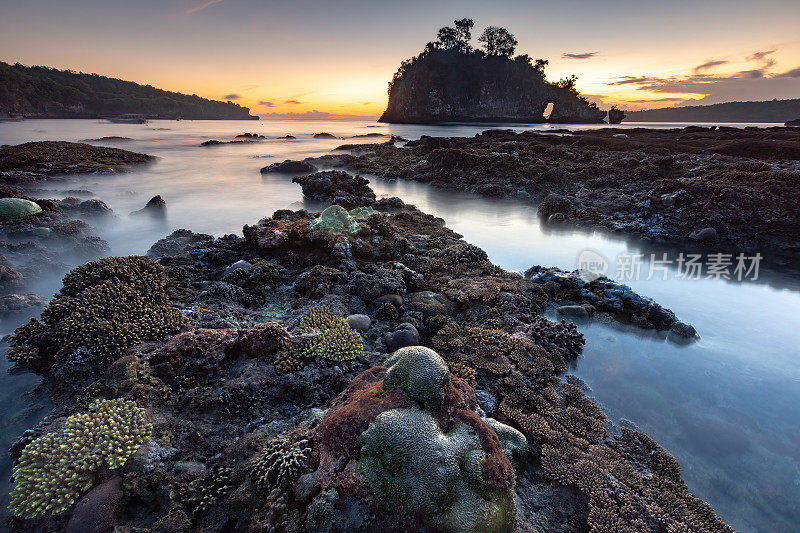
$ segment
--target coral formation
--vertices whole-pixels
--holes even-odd
[[[303,314],[299,324],[294,332],[300,334],[318,334],[312,338],[300,342],[292,346],[293,351],[303,357],[320,357],[335,361],[342,361],[355,358],[363,352],[363,341],[361,335],[349,326],[346,320],[333,314],[327,306],[317,306],[309,309]]]
[[[71,353],[80,348],[88,349],[101,358],[111,359],[130,346],[144,341],[158,339],[177,331],[189,322],[179,310],[170,306],[166,292],[166,276],[162,267],[150,259],[137,256],[124,257],[112,257],[91,262],[73,269],[63,278],[63,287],[41,314],[41,324],[32,321],[16,331],[12,341],[12,348],[7,356],[9,360],[37,371],[43,371],[56,352]]]
[[[356,233],[359,229],[359,224],[348,212],[345,208],[337,205],[332,205],[324,210],[320,215],[318,219],[311,224],[311,229],[317,231],[331,235],[351,234]]]
[[[15,514],[27,518],[35,517],[46,513],[57,514],[64,512],[84,493],[90,489],[95,481],[94,476],[102,466],[112,469],[120,468],[134,452],[146,442],[153,426],[146,422],[145,411],[130,400],[115,399],[111,400],[99,400],[91,404],[87,412],[67,417],[62,429],[43,435],[26,446],[13,471],[12,478],[15,484],[11,494],[12,500],[10,507]]]
[[[274,489],[285,489],[306,471],[308,458],[311,453],[307,439],[291,440],[286,436],[279,436],[269,442],[258,457],[252,463],[252,476],[256,486],[266,494],[270,493]]]

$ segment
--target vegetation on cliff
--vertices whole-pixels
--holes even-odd
[[[554,122],[559,123],[601,123],[606,114],[579,94],[575,87],[576,76],[570,76],[553,83],[546,81],[544,70],[549,61],[542,59],[535,60],[526,54],[514,56],[517,42],[513,35],[504,28],[488,26],[478,39],[484,49],[473,49],[470,44],[473,21],[469,19],[456,20],[453,27],[444,27],[439,30],[436,41],[429,42],[422,53],[413,58],[403,61],[389,84],[389,104],[379,121],[398,123],[428,123],[458,121]],[[553,106],[548,118],[543,117],[551,102]]]
[[[702,106],[687,106],[637,111],[628,113],[627,121],[707,122],[744,122],[783,123],[800,117],[800,98],[797,99],[779,100],[752,102],[731,102]]]
[[[256,119],[249,114],[249,109],[234,103],[210,100],[197,96],[166,91],[150,86],[108,77],[40,66],[25,66],[18,63],[11,65],[0,61],[0,115],[4,114],[46,118],[90,118],[128,114],[141,114],[152,118],[217,119]]]

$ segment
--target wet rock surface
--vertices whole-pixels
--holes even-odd
[[[397,148],[394,143],[348,146],[352,154],[333,154],[318,158],[318,162],[360,173],[425,182],[443,188],[463,190],[490,197],[516,197],[531,203],[539,203],[543,220],[566,225],[596,227],[659,242],[687,243],[746,251],[764,250],[795,255],[800,251],[800,220],[796,206],[800,200],[797,184],[800,177],[800,131],[790,128],[760,128],[742,129],[719,126],[710,128],[696,127],[658,131],[639,128],[517,133],[504,130],[489,130],[470,138],[423,137]]]
[[[150,248],[151,259],[118,259],[79,269],[66,277],[62,296],[43,311],[41,323],[32,322],[18,329],[13,339],[15,361],[40,373],[54,407],[54,421],[85,412],[92,399],[124,398],[145,411],[152,428],[148,441],[124,464],[111,469],[124,480],[112,524],[122,531],[222,531],[417,530],[424,527],[457,531],[537,528],[552,531],[620,530],[643,531],[685,530],[730,531],[706,504],[690,495],[681,480],[679,463],[644,434],[626,428],[612,433],[600,407],[564,374],[568,363],[580,355],[584,340],[573,324],[548,320],[541,314],[552,305],[582,305],[592,291],[561,272],[557,281],[506,272],[438,220],[395,198],[376,201],[374,211],[355,218],[341,207],[327,219],[321,213],[283,210],[243,228],[243,236],[211,237],[180,229]],[[644,317],[643,327],[682,329],[667,310],[653,311],[649,301],[621,292],[618,300],[606,295],[610,308],[619,300],[623,314]],[[7,521],[11,531],[58,529],[85,516],[80,503],[57,515]],[[53,421],[28,433],[13,452],[15,461],[28,443],[59,428]],[[71,328],[78,316],[91,316],[90,328]],[[104,486],[95,482],[80,496],[87,501]],[[346,232],[332,223],[347,215]],[[392,467],[384,453],[403,459]],[[10,283],[16,277],[11,270],[3,270]]]

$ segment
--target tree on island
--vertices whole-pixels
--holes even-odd
[[[509,58],[514,54],[518,42],[514,36],[505,28],[493,26],[486,27],[477,41],[484,43],[484,47],[488,56],[495,56]]]

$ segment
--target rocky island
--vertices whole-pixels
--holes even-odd
[[[601,123],[607,114],[578,94],[575,88],[576,77],[572,76],[551,84],[545,78],[544,69],[548,62],[541,59],[534,60],[526,54],[514,56],[517,40],[504,28],[488,27],[478,40],[484,43],[485,50],[475,50],[469,44],[473,22],[469,19],[456,20],[454,27],[440,28],[437,40],[428,44],[421,54],[403,62],[389,84],[389,103],[379,121],[393,123],[491,122],[556,123]]]

